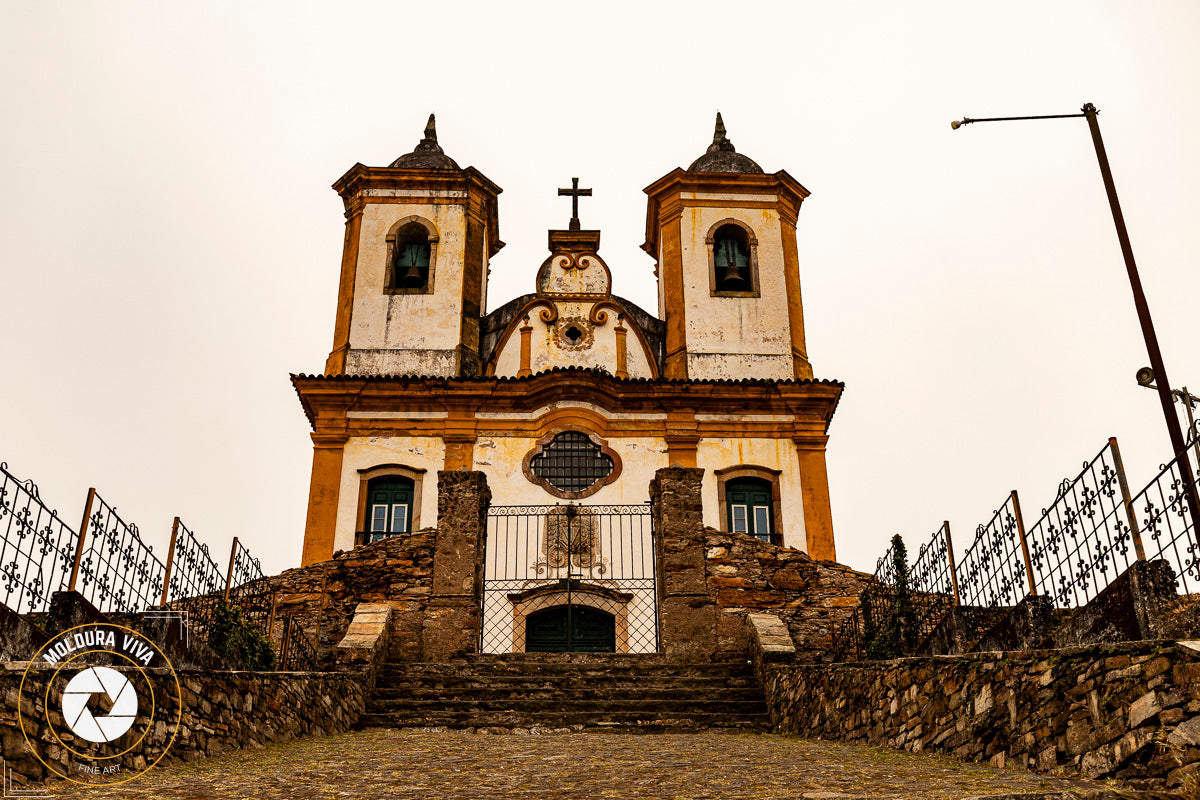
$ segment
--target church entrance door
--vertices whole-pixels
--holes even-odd
[[[616,628],[614,615],[601,610],[583,606],[564,605],[542,610],[529,615],[525,619],[526,628],[525,645],[526,652],[615,652]]]
[[[659,651],[653,531],[649,504],[625,506],[571,505],[545,506],[493,506],[488,509],[482,609],[481,653],[535,652],[584,652],[651,653]]]

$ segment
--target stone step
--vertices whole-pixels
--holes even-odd
[[[372,713],[416,713],[421,714],[442,712],[485,713],[499,712],[560,713],[590,713],[596,715],[632,712],[654,715],[702,713],[737,715],[766,713],[765,701],[760,700],[698,700],[683,698],[667,702],[656,699],[634,699],[576,700],[557,698],[549,701],[539,698],[513,698],[488,700],[451,698],[423,699],[400,698],[396,699],[372,698],[366,709]]]
[[[457,667],[449,665],[422,664],[418,663],[398,664],[385,664],[380,673],[381,677],[398,676],[444,676],[449,677],[472,676],[485,676],[489,678],[563,677],[582,679],[617,677],[646,680],[662,679],[673,680],[719,680],[738,679],[753,680],[753,671],[749,668],[713,667],[633,668],[577,666],[556,664],[546,665],[527,664],[515,665],[502,664],[493,666],[476,665]]]
[[[442,697],[451,696],[465,698],[533,697],[548,699],[559,697],[577,699],[602,699],[613,696],[669,699],[684,698],[733,699],[762,697],[762,691],[756,686],[694,686],[678,684],[623,686],[609,684],[574,686],[527,684],[487,684],[486,680],[473,685],[448,686],[417,681],[376,685],[374,696],[382,698],[426,697]]]
[[[659,678],[651,679],[623,676],[587,679],[570,676],[531,676],[527,677],[474,675],[462,676],[445,676],[397,675],[380,675],[375,685],[380,688],[411,689],[427,687],[450,691],[485,689],[510,690],[568,690],[592,687],[600,685],[628,690],[669,690],[682,686],[692,690],[704,692],[740,690],[758,690],[757,682],[751,678],[673,679]]]
[[[382,669],[359,727],[406,727],[472,729],[618,730],[642,732],[676,730],[767,730],[769,725],[765,702],[749,663],[668,664],[659,656],[616,656],[609,654],[510,654],[501,656],[474,657],[450,663],[387,663]]]
[[[741,715],[671,712],[652,714],[633,712],[574,712],[562,713],[548,712],[484,712],[468,714],[438,713],[419,714],[401,713],[367,713],[361,716],[358,724],[358,728],[381,727],[399,728],[410,727],[485,728],[536,728],[625,731],[636,730],[646,732],[721,729],[735,729],[753,731],[764,731],[769,729],[769,717],[765,714],[747,714]]]

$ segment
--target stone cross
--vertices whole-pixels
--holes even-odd
[[[571,196],[572,200],[572,216],[569,226],[569,230],[576,231],[580,230],[580,222],[578,216],[578,200],[580,196],[592,196],[592,189],[588,188],[582,189],[578,187],[579,179],[575,176],[572,180],[572,186],[570,189],[564,188],[558,188],[558,196]]]

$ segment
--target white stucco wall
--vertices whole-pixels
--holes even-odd
[[[387,464],[398,464],[413,469],[424,469],[420,508],[414,508],[414,529],[436,526],[438,501],[436,487],[437,471],[443,468],[445,457],[445,448],[441,437],[351,437],[344,447],[334,546],[335,550],[352,550],[357,526],[358,505],[361,477],[359,470]]]
[[[562,302],[558,304],[559,320],[553,324],[544,323],[539,316],[540,306],[530,316],[529,324],[532,329],[530,348],[530,370],[535,373],[555,367],[578,366],[604,369],[611,374],[617,373],[616,314],[611,308],[605,309],[607,320],[603,325],[592,325],[588,320],[593,304],[581,302]],[[632,378],[651,378],[652,374],[644,349],[636,335],[625,321],[626,334],[627,371]],[[497,358],[495,374],[499,376],[517,376],[520,366],[521,333],[514,329]],[[579,325],[591,332],[591,342],[584,348],[565,347],[557,332],[563,321],[569,319],[580,320]],[[514,323],[518,329],[524,323],[519,319]]]
[[[689,377],[695,379],[748,378],[787,379],[793,377],[790,333],[780,217],[774,209],[686,206],[689,199],[711,199],[684,192],[685,207],[681,223],[682,252]],[[706,236],[715,224],[726,218],[740,220],[753,230],[757,239],[759,297],[712,297]],[[774,194],[739,198],[775,202]]]
[[[466,231],[465,209],[462,205],[390,203],[367,203],[363,211],[355,279],[350,345],[352,350],[450,351],[459,345],[460,328],[458,321],[462,310],[463,255]],[[433,294],[385,294],[383,290],[386,272],[387,234],[396,221],[410,216],[419,216],[433,223],[439,234],[433,264]],[[389,364],[392,371],[405,371],[426,374],[454,374],[444,371],[448,362],[431,359],[427,369],[397,369]],[[372,362],[364,356],[359,363],[364,369]]]
[[[486,473],[494,505],[549,505],[568,502],[545,491],[542,487],[527,480],[522,470],[523,457],[535,446],[537,439],[494,435],[479,437],[476,442],[474,468]],[[618,479],[587,498],[571,502],[582,504],[639,504],[649,500],[649,485],[657,469],[668,466],[666,440],[656,437],[609,437],[604,441],[622,460],[622,471]]]
[[[715,471],[739,465],[751,465],[780,470],[779,483],[784,546],[807,551],[799,462],[794,443],[789,439],[730,438],[726,439],[701,439],[697,449],[697,466],[705,470],[702,485],[703,519],[706,525],[719,529],[727,528],[725,521],[720,518]]]

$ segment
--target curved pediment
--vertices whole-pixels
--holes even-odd
[[[609,297],[611,293],[611,273],[602,259],[596,253],[558,252],[551,255],[539,268],[536,285],[537,294],[544,297],[600,299]]]

